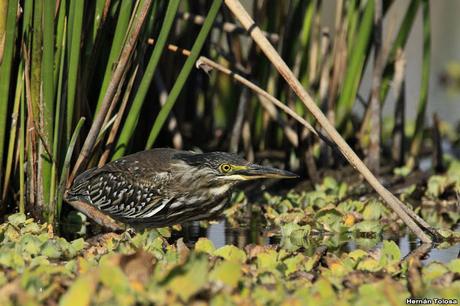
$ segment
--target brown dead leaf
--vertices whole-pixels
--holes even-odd
[[[150,277],[153,272],[154,266],[156,262],[156,258],[152,254],[145,251],[139,248],[135,253],[128,255],[121,255],[119,259],[119,264],[121,269],[127,276],[130,283],[135,284],[141,283],[140,284],[144,285],[149,281]]]
[[[179,256],[179,262],[180,264],[184,264],[187,260],[188,257],[190,253],[190,249],[187,247],[183,241],[183,239],[182,237],[178,239],[176,243],[177,252]]]

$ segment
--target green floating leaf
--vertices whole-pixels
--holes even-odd
[[[90,305],[91,299],[94,293],[98,281],[98,277],[97,273],[89,273],[79,276],[76,281],[72,284],[68,291],[64,294],[59,302],[59,306],[86,306]]]
[[[298,238],[303,238],[310,235],[311,231],[311,226],[307,224],[302,226],[296,223],[286,223],[281,226],[281,235],[284,236],[293,236],[297,239]]]
[[[358,270],[361,270],[373,272],[381,270],[381,266],[379,262],[373,258],[369,257],[360,261],[357,267]]]
[[[336,180],[332,177],[326,176],[328,177],[325,177],[321,185],[317,185],[316,187],[318,190],[322,190],[328,192],[326,193],[331,193],[335,194],[337,192],[339,185]]]
[[[440,277],[449,271],[446,266],[440,263],[436,262],[431,262],[431,263],[424,267],[423,266],[422,273],[422,277],[423,281],[429,284],[432,281],[439,277]]]
[[[26,215],[22,213],[18,213],[8,216],[8,222],[11,224],[15,226],[19,226],[24,224],[26,220]]]
[[[134,305],[135,299],[132,293],[128,278],[118,266],[113,266],[113,264],[109,263],[110,259],[109,259],[101,265],[100,270],[100,277],[101,283],[110,289],[116,300],[118,305]]]
[[[167,238],[171,237],[171,229],[168,227],[165,227],[161,228],[157,228],[156,231],[163,237]]]
[[[322,304],[325,305],[334,305],[336,300],[336,295],[333,287],[330,281],[322,277],[315,282],[312,288],[312,289],[315,294],[313,295],[317,300],[321,300]]]
[[[369,250],[375,247],[381,242],[381,238],[377,235],[373,234],[373,237],[358,237],[361,235],[357,235],[357,236],[354,240],[357,246],[358,247],[364,250]]]
[[[211,272],[209,278],[213,281],[222,283],[231,288],[235,288],[242,275],[241,266],[240,262],[232,261],[223,261],[216,266]]]
[[[35,236],[28,234],[25,235],[25,236],[21,238],[20,242],[21,254],[27,253],[28,254],[32,256],[38,255],[41,249],[42,243],[40,239]]]
[[[349,257],[356,261],[359,260],[364,257],[368,256],[368,252],[365,251],[360,249],[358,249],[349,253],[348,256]]]
[[[361,212],[364,207],[364,203],[360,201],[350,200],[346,200],[348,201],[341,202],[337,207],[337,209],[343,213],[354,212]]]
[[[356,224],[351,227],[351,230],[354,231],[361,233],[379,233],[383,230],[382,225],[380,222],[371,220],[365,220],[367,221],[363,221]]]
[[[1,271],[0,272],[0,287],[4,286],[8,281],[7,276],[6,278],[5,272]]]
[[[446,189],[452,182],[449,177],[446,176],[434,175],[429,178],[429,179],[427,183],[427,189],[425,194],[429,197],[433,198],[437,198],[442,194],[443,194]]]
[[[393,241],[384,240],[383,243],[380,260],[380,265],[384,267],[390,265],[394,264],[399,262],[401,257],[401,252],[397,244]]]
[[[316,213],[315,218],[318,224],[322,226],[323,226],[326,231],[340,232],[342,230],[343,224],[343,216],[341,212],[337,209],[336,209],[334,205],[330,204],[331,205],[326,206]]]
[[[384,214],[385,207],[378,201],[376,200],[372,200],[368,203],[367,203],[362,214],[363,214],[363,219],[366,220],[379,220]]]
[[[286,268],[286,269],[284,272],[286,276],[288,276],[295,272],[299,270],[299,268],[301,265],[305,260],[305,256],[301,254],[297,254],[296,256],[290,257],[284,260],[283,263],[285,264]]]
[[[22,254],[19,253],[12,250],[11,251],[5,252],[0,252],[0,265],[7,266],[5,267],[10,267],[19,271],[21,271],[24,269],[25,265],[26,264]]]
[[[184,302],[188,302],[190,298],[194,295],[206,284],[208,277],[208,262],[207,257],[203,256],[196,256],[198,257],[193,257],[182,267],[177,270],[173,270],[168,278],[171,280],[168,283],[167,288],[172,292],[179,296]]]
[[[257,268],[263,271],[271,271],[275,270],[278,266],[279,262],[278,261],[278,254],[275,250],[271,249],[269,249],[262,252],[257,255]]]
[[[375,283],[364,284],[358,288],[358,294],[356,298],[359,302],[354,304],[359,306],[376,305],[406,305],[406,298],[410,298],[410,293],[402,286],[394,281],[387,278],[383,280]],[[390,301],[389,297],[391,297],[391,301],[394,301],[394,303]]]
[[[402,167],[398,167],[393,169],[393,173],[398,176],[405,177],[406,177],[411,173],[412,169],[410,167],[404,166]]]
[[[403,202],[407,200],[406,199],[410,198],[410,197],[417,189],[417,184],[413,184],[403,189],[400,195],[400,197]]]
[[[212,255],[215,250],[215,247],[212,241],[206,238],[202,237],[201,236],[197,242],[196,241],[195,247],[195,251],[199,252],[203,252]]]
[[[83,238],[79,238],[79,239],[74,240],[70,243],[73,251],[76,252],[78,252],[82,250],[85,246],[85,242]]]
[[[247,258],[245,252],[242,250],[232,245],[226,245],[214,251],[213,255],[221,257],[227,260],[240,262],[243,263],[245,262]]]
[[[460,274],[460,258],[458,258],[451,261],[447,264],[447,266],[451,272],[458,273]]]
[[[314,206],[320,208],[324,207],[328,202],[330,200],[328,195],[327,197],[324,191],[312,191],[306,193],[304,202],[306,203],[306,206]]]
[[[52,259],[56,259],[60,258],[62,254],[62,250],[59,244],[56,240],[49,240],[43,244],[41,250],[42,255]]]
[[[37,223],[33,222],[26,224],[21,230],[21,234],[28,234],[26,233],[33,234],[38,234],[42,232],[44,228],[44,226],[40,227]]]

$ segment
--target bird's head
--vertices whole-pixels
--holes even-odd
[[[289,171],[277,169],[272,167],[255,164],[249,162],[235,154],[224,152],[211,152],[209,153],[200,153],[180,154],[176,155],[176,158],[183,162],[182,171],[189,171],[196,174],[200,173],[196,179],[200,179],[201,177],[224,184],[257,179],[270,178],[280,179],[289,178],[297,178],[297,175]]]

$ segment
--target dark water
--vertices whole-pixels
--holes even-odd
[[[201,229],[197,226],[191,228],[189,239],[190,242],[194,241],[200,237],[208,237],[214,244],[217,249],[227,244],[232,244],[239,247],[243,247],[251,243],[263,245],[278,244],[285,244],[278,231],[274,229],[261,229],[245,227],[234,228],[228,225],[224,219],[219,222],[211,225],[206,229]],[[374,250],[382,247],[382,238],[360,238],[345,236],[331,243],[333,252],[340,254],[340,252],[349,252],[355,249],[359,248],[367,250]],[[460,257],[460,244],[447,246],[443,245],[434,245],[422,262],[425,264],[434,261],[446,263],[452,260]],[[406,234],[400,238],[395,240],[401,251],[402,259],[412,252],[420,245],[419,241],[409,234]],[[307,252],[308,254],[321,244],[326,244],[337,237],[332,237],[322,236],[321,239],[309,239],[302,245],[303,249],[310,248]],[[456,230],[460,230],[459,225]],[[337,248],[333,247],[337,244]]]

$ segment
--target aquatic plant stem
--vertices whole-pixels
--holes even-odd
[[[377,179],[356,154],[336,130],[329,122],[326,117],[300,83],[275,49],[266,38],[247,12],[238,0],[224,0],[226,5],[230,10],[246,29],[260,48],[293,90],[305,105],[332,140],[336,143],[342,153],[352,166],[360,172],[366,180],[387,203],[393,210],[417,236],[423,243],[431,243],[432,239],[419,227],[412,217],[407,214],[405,210],[396,199],[393,194],[386,189]]]
[[[430,83],[431,47],[430,5],[429,1],[425,0],[423,2],[423,49],[422,72],[421,84],[419,101],[417,109],[417,115],[415,125],[415,129],[411,141],[409,153],[409,157],[406,163],[406,168],[412,169],[417,165],[417,161],[422,145],[424,132],[425,122]]]
[[[149,60],[143,76],[137,89],[135,95],[131,104],[127,110],[127,114],[115,145],[113,149],[112,160],[118,159],[124,155],[128,145],[132,138],[137,126],[143,105],[149,89],[157,67],[160,61],[164,46],[173,26],[175,18],[180,2],[181,1],[170,1],[167,8],[161,30],[158,39],[158,43],[155,47]]]
[[[105,94],[101,107],[94,120],[76,163],[68,180],[68,184],[70,185],[79,170],[85,166],[88,160],[88,158],[93,149],[95,143],[106,116],[106,114],[110,106],[119,84],[127,65],[126,65],[134,48],[141,29],[152,2],[151,0],[146,0],[142,8],[133,30],[124,47],[117,66],[113,72],[113,76]]]
[[[178,97],[181,92],[197,58],[212,28],[212,26],[222,4],[222,0],[213,0],[205,21],[193,45],[190,56],[186,61],[183,66],[164,105],[162,107],[155,120],[147,141],[145,148],[150,149],[153,145],[170,113]]]
[[[4,155],[5,142],[7,133],[6,128],[8,109],[9,91],[11,76],[14,55],[15,35],[16,29],[15,25],[17,9],[16,1],[5,1],[1,1],[0,12],[0,77],[2,81],[0,83],[0,156],[3,157]],[[0,189],[3,184],[3,162],[0,162]]]

